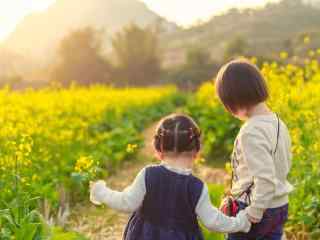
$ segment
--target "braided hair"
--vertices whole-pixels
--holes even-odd
[[[154,138],[154,147],[157,151],[161,153],[168,152],[180,153],[185,152],[193,152],[191,151],[200,152],[200,139],[201,133],[199,128],[195,122],[192,118],[186,115],[180,114],[172,114],[162,119],[157,126]]]

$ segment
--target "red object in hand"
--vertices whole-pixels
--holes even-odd
[[[220,208],[221,211],[226,215],[231,217],[235,217],[239,211],[239,205],[237,201],[231,196],[229,196],[224,199],[222,204]]]

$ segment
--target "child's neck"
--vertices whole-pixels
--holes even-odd
[[[261,115],[267,115],[272,114],[272,112],[266,104],[267,103],[260,103],[258,104],[249,110],[247,114],[248,119],[252,118],[253,117]]]
[[[182,157],[176,156],[178,157],[164,157],[162,160],[162,162],[169,165],[173,167],[185,169],[191,169],[193,164],[192,165],[193,161],[191,157],[187,157],[183,156]]]

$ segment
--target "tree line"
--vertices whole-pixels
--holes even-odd
[[[112,84],[120,86],[131,85],[143,85],[147,84],[147,79],[151,78],[157,83],[161,66],[161,55],[156,34],[152,29],[144,29],[132,24],[113,36],[112,41],[112,52],[103,49],[102,32],[89,27],[72,32],[61,41],[58,51],[57,62],[51,71],[50,78],[52,82],[57,82],[65,86],[75,83],[80,85],[101,84]]]
[[[116,86],[144,86],[164,84],[169,83],[176,84],[182,87],[193,88],[203,81],[210,79],[218,67],[217,63],[213,62],[209,52],[197,46],[191,48],[186,51],[185,62],[179,66],[164,68],[163,64],[164,58],[164,50],[160,41],[158,29],[140,27],[134,24],[130,24],[112,37],[111,46],[111,50],[106,50],[103,45],[102,36],[103,32],[97,30],[89,27],[77,30],[72,32],[63,39],[60,44],[57,53],[57,61],[52,68],[50,72],[50,81],[65,86],[69,86],[74,83],[79,85],[102,84],[106,84]]]

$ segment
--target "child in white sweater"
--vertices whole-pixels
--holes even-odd
[[[245,122],[240,131],[235,141],[232,159],[233,176],[231,193],[237,199],[241,209],[245,209],[253,225],[251,230],[248,234],[243,233],[229,234],[229,240],[252,240],[256,239],[273,240],[280,240],[283,233],[283,228],[288,216],[288,194],[292,191],[292,187],[287,180],[288,173],[291,167],[291,142],[287,127],[276,114],[271,111],[265,103],[268,98],[268,91],[265,80],[257,67],[245,60],[236,60],[229,63],[222,68],[218,74],[216,81],[216,91],[221,101],[229,112],[237,118]]]
[[[249,232],[251,225],[244,211],[240,212],[237,217],[228,217],[223,214],[211,204],[208,192],[207,185],[197,178],[192,175],[192,165],[200,149],[200,131],[197,125],[190,117],[183,115],[173,114],[161,120],[156,130],[154,141],[154,147],[158,156],[162,163],[158,165],[146,167],[140,171],[133,183],[122,192],[114,191],[107,187],[105,181],[98,181],[91,186],[90,200],[97,205],[103,203],[116,210],[133,213],[126,228],[123,240],[178,240],[176,239],[185,240],[189,239],[200,240],[204,240],[198,222],[198,217],[206,227],[212,231],[227,233],[236,232]]]

